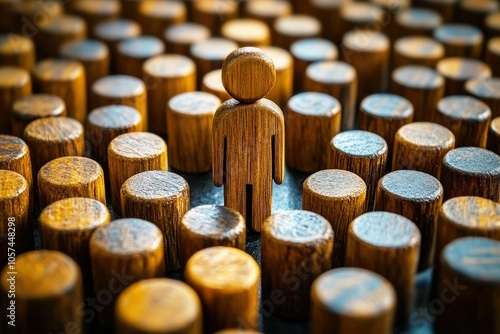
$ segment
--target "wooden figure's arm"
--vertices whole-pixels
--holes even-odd
[[[282,123],[277,128],[276,134],[272,137],[273,153],[273,178],[276,184],[280,184],[284,181],[285,167],[285,154],[284,150],[285,148],[284,127]]]
[[[221,130],[222,128],[219,122],[215,119],[214,119],[212,135],[212,166],[213,182],[215,186],[222,186],[224,183],[224,174],[226,162],[226,154],[227,138]]]

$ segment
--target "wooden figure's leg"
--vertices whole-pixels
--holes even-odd
[[[250,223],[253,231],[260,232],[263,221],[271,215],[272,207],[272,185],[257,184],[252,185],[248,185],[246,189],[251,188],[250,197],[247,189],[247,199],[249,202],[246,207],[251,208],[251,216],[247,215],[246,219],[249,225]]]
[[[250,226],[250,221],[247,216],[247,206],[246,185],[238,182],[227,180],[224,185],[224,205],[239,212],[245,219],[248,223],[248,226]]]

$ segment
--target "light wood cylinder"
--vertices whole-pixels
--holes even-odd
[[[166,29],[173,25],[182,23],[186,20],[187,12],[186,4],[182,1],[155,1],[147,0],[141,2],[139,6],[139,20],[144,34],[154,36],[161,39]]]
[[[279,18],[288,16],[292,14],[292,6],[289,1],[279,0],[261,0],[257,1],[246,1],[245,6],[245,16],[265,22],[268,28],[272,30],[275,20]]]
[[[229,20],[222,25],[221,30],[221,35],[225,38],[234,41],[241,47],[249,46],[258,47],[266,46],[270,44],[271,34],[269,27],[265,23],[255,19],[245,18],[239,18],[237,19]]]
[[[94,30],[96,26],[102,22],[105,22],[110,20],[117,19],[120,15],[121,5],[119,0],[108,0],[104,1],[98,0],[87,0],[81,1],[72,1],[72,5],[71,12],[77,15],[85,20],[87,27],[88,35],[94,38]]]
[[[488,136],[487,145],[487,149],[497,154],[498,155],[500,155],[500,117],[496,117],[498,118],[493,119],[490,125]]]
[[[229,20],[237,18],[239,13],[239,3],[235,0],[195,0],[192,5],[192,20],[207,27],[215,36],[220,35],[222,25]]]
[[[6,66],[2,66],[0,69],[0,115],[2,120],[0,123],[0,134],[8,134],[11,132],[10,125],[12,107],[16,100],[22,97],[31,95],[32,91],[32,86],[30,74],[27,70],[18,67]]]
[[[474,26],[466,24],[445,24],[435,30],[433,35],[436,40],[442,43],[445,49],[446,57],[457,57],[474,58],[478,59],[481,57],[483,46],[483,34],[480,29],[479,29]]]
[[[490,39],[487,44],[486,51],[485,61],[487,65],[491,68],[493,77],[500,77],[500,36],[496,37]]]
[[[395,69],[402,66],[411,65],[425,66],[426,67],[434,68],[437,64],[445,55],[445,49],[443,45],[430,37],[422,36],[411,36],[405,37],[396,40],[393,47],[393,51],[392,68]]]
[[[190,48],[193,43],[200,42],[207,39],[211,37],[211,32],[208,28],[203,25],[195,23],[189,22],[184,22],[186,23],[177,24],[170,27],[164,32],[163,38],[166,44],[167,52],[175,54],[185,55],[185,56],[189,55]]]
[[[432,37],[433,31],[442,25],[442,17],[435,11],[423,8],[417,8],[413,7],[404,10],[397,13],[395,17],[395,30],[396,28],[398,38],[409,36],[425,36]]]
[[[488,105],[491,110],[492,118],[500,117],[500,78],[494,77],[487,77],[489,78],[472,79],[466,82],[465,88],[468,94],[472,95],[472,96]]]
[[[307,38],[316,38],[321,36],[321,31],[322,29],[320,21],[316,18],[312,16],[301,14],[293,14],[288,16],[284,16],[276,19],[273,26],[274,33],[273,44],[284,49],[289,50],[291,45],[296,41]]]
[[[38,57],[42,59],[47,58],[55,58],[58,56],[59,50],[65,43],[83,40],[87,37],[87,27],[85,21],[81,18],[82,17],[64,14],[60,16],[52,18],[48,24],[41,27],[39,34],[35,36],[35,45],[36,43]]]
[[[491,76],[491,69],[487,64],[475,59],[453,57],[455,58],[446,58],[438,62],[436,66],[437,71],[445,78],[445,96],[454,95],[466,94],[465,87],[466,82],[471,79],[482,78]]]
[[[143,35],[135,38],[124,40],[117,45],[117,53],[116,64],[118,73],[143,79],[143,66],[146,61],[151,58],[163,54],[165,51],[165,47],[162,41],[157,37]]]
[[[271,46],[261,48],[264,53],[270,57],[274,64],[276,73],[276,82],[274,86],[266,97],[268,99],[276,103],[279,107],[284,109],[293,94],[294,88],[293,76],[294,74],[294,62],[290,53],[282,48]]]
[[[0,34],[0,66],[10,66],[22,68],[30,72],[35,66],[35,47],[33,41],[29,38],[11,33],[9,34]]]
[[[208,73],[203,77],[202,84],[202,91],[213,94],[219,98],[223,102],[233,98],[226,91],[222,82],[222,70],[220,69],[218,70],[214,70]]]

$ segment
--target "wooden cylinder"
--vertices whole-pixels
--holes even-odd
[[[288,16],[292,14],[292,8],[291,4],[287,1],[281,0],[261,0],[257,1],[247,1],[245,4],[245,16],[256,19],[266,23],[269,29],[272,31],[275,20],[281,17]]]
[[[498,155],[500,155],[500,117],[494,118],[491,122],[488,135],[487,144],[487,149],[497,154]]]
[[[291,45],[296,41],[307,38],[316,38],[321,36],[321,29],[322,29],[320,21],[316,18],[311,16],[300,14],[295,14],[282,17],[276,19],[273,27],[274,33],[273,44],[284,49],[289,50]]]
[[[442,17],[435,11],[423,8],[409,8],[396,14],[395,19],[395,30],[396,28],[398,38],[409,36],[425,36],[432,37],[433,31],[437,28],[442,25]]]
[[[340,170],[325,170],[314,173],[304,181],[302,199],[302,209],[320,214],[330,222],[334,232],[335,242],[332,257],[332,267],[334,268],[343,266],[344,262],[348,227],[352,220],[365,212],[366,186],[363,180],[355,174],[348,171]],[[342,187],[336,187],[332,185],[342,184]]]
[[[30,72],[35,66],[35,49],[33,41],[29,38],[11,33],[12,34],[0,34],[0,66],[10,66],[22,68]]]
[[[371,271],[359,268],[338,268],[324,273],[315,280],[311,290],[312,307],[311,334],[320,334],[328,332],[333,328],[340,334],[360,333],[371,334],[392,334],[396,303],[396,294],[391,283],[383,277]]]
[[[74,157],[63,157],[51,161],[41,168],[38,177],[38,183],[40,206],[41,210],[50,204],[63,199],[74,197],[81,197],[94,199],[106,204],[106,200],[104,178],[104,174],[100,165],[93,160],[83,157]]]
[[[294,89],[293,75],[294,71],[294,64],[293,59],[290,53],[282,48],[271,46],[260,48],[270,57],[274,64],[276,72],[276,82],[274,86],[266,97],[268,99],[274,102],[281,108],[285,108],[290,98],[292,97]]]
[[[413,121],[414,110],[411,102],[405,98],[397,95],[380,93],[367,96],[361,103],[358,117],[358,126],[360,130],[376,133],[386,141],[388,148],[386,166],[388,170],[392,161],[392,150],[394,146],[394,138],[399,128]]]
[[[489,78],[472,79],[466,82],[465,88],[468,94],[472,95],[472,96],[488,105],[491,110],[492,118],[500,117],[500,78],[492,77],[487,77]]]
[[[375,195],[379,179],[384,175],[386,168],[388,146],[384,139],[375,133],[359,130],[352,130],[339,133],[331,140],[328,152],[329,157],[328,168],[347,170],[354,173],[363,179],[366,185],[366,206],[365,211],[372,211],[375,200]]]
[[[345,1],[341,7],[340,16],[340,21],[337,29],[341,31],[342,36],[348,32],[354,30],[368,30],[377,31],[381,30],[381,25],[383,18],[383,12],[380,7],[375,4],[369,2]]]
[[[485,60],[486,64],[491,68],[492,74],[495,77],[500,77],[500,35],[499,37],[491,38],[488,42],[486,49],[486,53]]]
[[[152,36],[140,36],[135,38],[124,40],[117,45],[117,53],[116,62],[117,70],[120,74],[132,76],[141,79],[143,78],[143,66],[146,61],[151,58],[163,54],[165,50],[165,46],[161,40]]]
[[[185,56],[189,55],[189,50],[192,44],[198,42],[208,39],[211,35],[211,31],[203,25],[195,23],[189,22],[184,22],[186,23],[177,24],[170,27],[164,32],[163,38],[166,44],[167,52],[175,54],[185,55]]]
[[[6,323],[11,320],[5,316],[2,319],[3,328],[6,334],[29,334],[58,333],[65,332],[68,327],[74,330],[83,330],[83,315],[80,310],[83,304],[82,281],[80,270],[77,264],[68,256],[56,251],[41,250],[30,252],[16,257],[15,268],[5,267],[1,275],[2,304],[5,309],[14,305],[15,328]],[[9,297],[13,289],[15,297]]]
[[[500,11],[496,11],[498,12],[493,12],[489,14],[488,15],[485,19],[484,23],[485,27],[485,39],[486,41],[496,36],[500,36]]]
[[[330,61],[316,63],[309,65],[306,71],[306,76],[304,86],[304,91],[314,91],[328,94],[336,98],[340,103],[342,107],[342,130],[349,130],[354,128],[356,113],[356,105],[358,86],[358,80],[356,70],[350,65],[346,63],[338,61]]]
[[[225,38],[234,41],[241,47],[249,46],[260,47],[266,46],[270,44],[271,34],[269,27],[265,23],[255,19],[245,18],[238,18],[225,22],[221,28],[221,35]]]
[[[116,301],[122,291],[131,284],[146,279],[163,277],[165,273],[164,258],[164,246],[162,232],[152,223],[139,219],[118,219],[99,228],[92,234],[89,245],[94,286],[95,298],[101,311],[97,314],[101,325],[107,328],[113,328],[115,323],[115,307]]]
[[[393,49],[393,62],[391,67],[395,69],[402,66],[411,65],[416,65],[434,68],[437,64],[445,55],[445,50],[442,44],[429,37],[423,36],[411,36],[409,37],[404,37],[396,40]]]
[[[221,329],[239,327],[256,329],[258,318],[258,293],[260,273],[260,269],[256,261],[248,254],[236,248],[220,246],[204,249],[194,254],[187,263],[185,273],[186,282],[197,292],[201,300],[205,319],[204,326],[206,332],[214,332]]]
[[[469,96],[457,95],[459,96],[449,96],[440,100],[437,106],[436,118],[436,122],[450,129],[455,137],[455,147],[474,146],[485,148],[492,113],[489,107],[481,101]]]
[[[458,3],[458,14],[457,19],[461,22],[468,22],[473,25],[479,28],[483,31],[485,30],[485,20],[488,15],[495,12],[499,10],[500,7],[498,2],[494,0],[484,0],[480,1],[474,0],[463,0]]]
[[[39,93],[52,94],[61,97],[65,103],[68,115],[82,123],[84,122],[87,116],[87,94],[85,84],[86,80],[84,67],[80,62],[69,60],[53,59],[49,59],[38,63],[35,68],[32,74],[33,76],[34,90]]]
[[[452,57],[479,58],[481,57],[483,46],[483,34],[479,29],[471,25],[463,24],[446,24],[437,28],[434,32],[434,37],[437,41],[442,43],[445,49],[446,57]]]
[[[32,161],[33,174],[35,179],[38,172],[45,164],[54,159],[66,156],[83,156],[85,148],[84,137],[84,130],[82,125],[77,121],[73,119],[64,117],[49,117],[36,120],[29,124],[26,128],[24,134],[24,138],[30,149]]]
[[[220,246],[234,247],[244,251],[246,246],[246,225],[243,216],[235,210],[223,206],[209,205],[202,205],[189,210],[183,217],[180,225],[179,240],[179,245],[183,245],[179,249],[181,268],[184,269],[189,258],[197,252],[203,249],[211,247]]]
[[[179,94],[196,90],[196,67],[194,62],[186,56],[178,55],[160,55],[147,60],[144,64],[142,78],[148,88],[148,103],[149,129],[150,131],[164,135],[168,133],[167,114],[167,104],[170,99]]]
[[[305,172],[315,172],[327,168],[328,163],[327,159],[331,139],[340,132],[341,122],[341,107],[339,102],[334,98],[326,94],[313,92],[305,92],[294,96],[289,100],[287,111],[285,143],[286,162],[290,168]]]
[[[155,1],[148,0],[146,1],[141,1],[139,8],[139,20],[144,34],[154,36],[161,39],[166,29],[173,25],[182,23],[186,20],[187,12],[185,3],[181,1]]]
[[[397,14],[406,10],[410,8],[412,5],[418,7],[420,4],[416,4],[410,0],[398,0],[396,3],[392,0],[371,0],[370,2],[374,5],[378,6],[381,12],[379,21],[373,22],[368,28],[375,30],[379,30],[389,37],[392,43],[397,39],[398,35],[398,29],[396,25],[395,19]]]
[[[229,20],[234,19],[238,16],[238,1],[234,0],[195,0],[192,5],[192,20],[207,27],[215,36],[220,35],[222,25]]]
[[[14,32],[33,39],[39,33],[40,29],[50,23],[51,20],[63,14],[64,9],[61,3],[53,2],[48,6],[45,2],[41,2],[36,0],[29,0],[25,1],[19,1],[12,4],[11,11]]]
[[[135,132],[123,134],[112,140],[108,147],[108,160],[110,180],[110,187],[113,206],[116,213],[121,214],[121,209],[120,190],[123,184],[126,180],[134,175],[145,171],[154,170],[168,170],[167,146],[163,139],[151,133]]]
[[[261,249],[262,257],[262,307],[267,313],[291,319],[307,319],[310,314],[310,297],[311,286],[316,278],[331,268],[331,263],[334,237],[332,228],[326,219],[315,213],[298,210],[286,210],[274,214],[265,220],[263,224]],[[276,291],[280,291],[282,303],[272,303],[276,296]]]
[[[227,93],[224,87],[222,81],[222,70],[218,69],[220,70],[215,70],[208,73],[203,77],[202,84],[202,91],[213,94],[219,98],[223,102],[233,98]]]
[[[160,333],[171,334],[201,334],[203,329],[202,322],[202,312],[201,303],[199,298],[195,291],[186,284],[173,279],[157,278],[145,280],[135,283],[129,287],[121,294],[116,303],[116,309],[115,311],[117,332],[124,334],[133,334],[137,333],[150,334]]]
[[[411,102],[414,108],[414,120],[418,122],[425,121],[433,121],[435,118],[435,108],[445,92],[445,80],[439,73],[430,68],[421,66],[408,65],[395,69],[392,73],[392,87],[391,92],[406,98]]]
[[[408,169],[420,171],[431,175],[439,179],[441,174],[441,162],[446,153],[453,149],[455,145],[455,139],[453,133],[446,128],[436,123],[420,122],[415,122],[402,126],[396,134],[394,144],[392,167],[392,171],[404,169]]]
[[[187,92],[175,96],[168,102],[167,109],[169,160],[171,166],[180,171],[188,173],[204,173],[210,171],[212,167],[212,125],[215,112],[221,104],[221,100],[214,95],[204,92]]]
[[[445,96],[454,95],[466,94],[465,88],[465,84],[468,80],[473,79],[487,77],[491,77],[491,70],[488,65],[480,61],[474,59],[453,57],[455,58],[446,58],[438,62],[436,69],[445,79]]]
[[[165,252],[165,265],[167,271],[175,271],[180,267],[179,258],[179,231],[182,217],[190,209],[190,193],[189,186],[185,180],[179,175],[165,171],[147,171],[135,175],[125,181],[121,189],[121,205],[122,217],[140,218],[151,222],[158,226],[164,236]],[[151,191],[153,188],[157,190],[153,194]]]
[[[42,59],[45,58],[56,58],[58,55],[60,47],[66,43],[80,40],[84,40],[87,36],[87,29],[85,21],[81,17],[70,15],[60,15],[62,16],[55,17],[46,25],[41,28],[39,34],[35,38],[35,42],[37,49],[38,57]]]
[[[121,8],[120,1],[116,0],[108,0],[104,1],[96,0],[85,0],[83,1],[72,1],[72,7],[71,12],[80,17],[83,18],[86,23],[87,27],[88,35],[94,38],[94,30],[97,25],[103,22],[119,18]]]
[[[447,23],[455,21],[456,17],[457,7],[459,0],[420,0],[416,4],[414,0],[414,5],[432,10],[438,13],[442,17],[443,23]]]
[[[16,100],[22,97],[31,95],[32,91],[32,86],[29,72],[26,70],[21,68],[8,66],[2,66],[0,69],[0,115],[2,120],[0,123],[0,134],[9,134],[10,132],[11,109]]]
[[[481,196],[492,200],[496,202],[500,202],[500,156],[490,151],[481,148],[473,147],[463,147],[452,150],[443,157],[441,182],[444,186],[444,200],[459,196]]]
[[[375,272],[386,278],[394,287],[397,297],[396,323],[403,324],[407,321],[411,308],[414,291],[414,285],[419,257],[421,235],[416,225],[408,219],[398,214],[386,212],[369,212],[357,218],[350,224],[347,239],[346,266],[364,268]]]

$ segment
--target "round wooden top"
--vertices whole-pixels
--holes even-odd
[[[439,73],[447,78],[463,81],[474,78],[485,77],[491,76],[491,71],[490,67],[486,64],[480,61],[474,59],[453,57],[451,58],[446,58],[438,62],[436,69]]]
[[[467,92],[470,94],[480,98],[500,100],[500,78],[491,77],[484,78],[472,79],[468,81],[465,86]]]
[[[283,0],[261,0],[259,1],[247,1],[245,9],[247,13],[252,16],[266,18],[274,18],[278,17],[289,16],[292,12],[292,7],[289,1]]]
[[[222,70],[215,70],[206,74],[203,79],[203,85],[210,89],[211,90],[219,92],[226,92],[226,91],[222,82]]]
[[[319,20],[313,17],[305,15],[293,14],[295,15],[286,16],[275,19],[274,28],[279,34],[287,36],[302,37],[309,37],[319,35],[321,32],[321,24]]]
[[[83,40],[81,41],[77,41],[66,43],[61,47],[60,52],[61,57],[70,59],[74,59],[86,62],[91,61],[101,60],[107,58],[109,53],[107,46],[103,43],[99,41],[95,40]]]
[[[382,248],[412,248],[419,246],[421,237],[420,233],[416,225],[410,220],[398,214],[387,212],[376,211],[366,213],[354,219],[349,228],[349,232],[365,243]]]
[[[397,53],[408,57],[419,58],[426,58],[435,59],[444,57],[445,51],[443,45],[432,38],[428,37],[420,36],[413,36],[409,37],[405,37],[397,39],[394,44],[394,49]]]
[[[26,140],[47,143],[56,142],[54,143],[69,142],[83,136],[84,129],[81,123],[71,118],[63,117],[47,117],[38,119],[30,123],[25,129],[24,136]]]
[[[66,112],[65,102],[58,96],[47,94],[36,94],[19,98],[14,102],[12,109],[12,113],[16,118],[28,121],[35,120],[40,118],[64,116]]]
[[[135,175],[128,179],[123,185],[121,189],[122,194],[127,194],[127,196],[132,196],[137,199],[146,200],[162,200],[175,198],[184,196],[189,193],[189,185],[182,177],[174,173],[163,171],[147,171]]]
[[[331,145],[337,150],[351,156],[366,158],[373,158],[387,154],[388,147],[384,139],[380,136],[371,132],[360,130],[351,130],[349,131],[345,131],[338,134],[332,139]]]
[[[204,92],[197,92],[188,92],[179,94],[170,99],[168,103],[168,108],[175,113],[184,115],[198,117],[196,116],[211,114],[213,115],[222,102],[218,97],[212,94]]]
[[[9,272],[13,271],[17,272],[15,284],[16,286],[16,297],[22,299],[36,299],[38,300],[48,298],[61,297],[81,284],[81,274],[78,265],[68,256],[62,253],[56,251],[42,250],[32,251],[17,256],[16,261],[15,268],[4,267],[1,277],[1,283],[4,291],[9,291]]]
[[[72,15],[63,15],[54,17],[45,25],[40,29],[45,33],[56,35],[78,36],[86,33],[86,23],[81,17]]]
[[[209,29],[202,25],[197,23],[185,22],[186,23],[177,24],[170,27],[165,31],[164,38],[168,41],[177,43],[190,44],[208,39],[211,34]]]
[[[439,73],[432,69],[428,67],[415,65],[408,65],[397,68],[393,71],[392,76],[392,80],[400,85],[417,89],[427,89],[429,90],[438,88],[444,86],[444,78]]]
[[[71,81],[85,75],[84,68],[80,62],[71,60],[55,59],[48,59],[42,61],[38,63],[33,71],[33,75],[39,80],[50,81]]]
[[[383,13],[381,9],[376,5],[371,3],[366,2],[355,2],[347,1],[341,8],[341,15],[342,19],[348,22],[357,23],[361,23],[380,22],[382,19]]]
[[[8,162],[22,158],[29,154],[29,150],[27,144],[20,138],[8,135],[0,135],[0,167],[4,163],[8,163]]]
[[[0,66],[0,88],[6,88],[11,89],[15,87],[20,87],[26,84],[30,81],[30,73],[26,70],[18,67],[8,66]]]
[[[190,50],[191,54],[195,57],[201,59],[213,61],[223,61],[233,51],[239,47],[235,42],[224,38],[213,37],[192,44]]]
[[[126,39],[138,37],[141,33],[141,28],[139,24],[133,21],[122,19],[114,19],[99,23],[94,30],[94,35],[98,37],[101,40],[109,42],[125,40]]]
[[[404,200],[410,200],[416,202],[431,202],[439,200],[443,195],[443,188],[438,179],[429,174],[414,170],[399,170],[386,174],[379,182],[380,189],[387,193]]]
[[[463,24],[446,24],[437,28],[434,32],[434,37],[436,40],[446,44],[459,45],[476,45],[482,43],[483,39],[483,35],[481,31],[477,28],[471,25]]]
[[[345,200],[351,198],[356,198],[366,193],[366,184],[360,177],[353,173],[345,170],[329,169],[317,172],[308,177],[304,182],[304,188],[313,193],[324,201],[332,201]]]
[[[440,15],[436,12],[432,10],[420,8],[410,8],[399,12],[396,16],[396,22],[401,26],[418,29],[423,29],[432,30],[442,25],[442,19]]]
[[[28,190],[29,185],[25,178],[19,174],[15,172],[8,170],[0,170],[0,202],[6,202],[15,199]]]
[[[239,291],[252,288],[257,284],[260,276],[260,269],[256,261],[248,254],[241,250],[230,247],[219,246],[207,248],[197,252],[187,262],[185,274],[187,281],[203,287],[215,290],[233,291],[235,290]]]
[[[261,49],[272,61],[274,63],[275,69],[278,72],[283,70],[290,69],[293,64],[293,59],[290,53],[285,49],[273,46],[266,46],[261,48]]]
[[[495,133],[500,134],[500,117],[495,117],[491,122],[490,128],[495,132]]]
[[[132,218],[126,219],[118,219],[97,229],[93,234],[90,240],[90,244],[97,254],[101,256],[127,257],[156,250],[163,246],[163,235],[159,228],[155,225],[144,220]]]
[[[464,120],[478,122],[485,122],[492,116],[491,110],[487,104],[473,97],[462,95],[455,95],[442,98],[438,103],[437,108],[439,113],[449,118],[457,120]]]
[[[492,30],[499,31],[500,31],[500,12],[496,12],[489,14],[485,19],[485,24],[487,28]]]
[[[497,55],[500,55],[500,36],[498,37],[494,37],[489,40],[487,46],[488,51],[489,51]]]
[[[333,238],[333,231],[329,222],[320,215],[312,212],[300,210],[284,210],[276,213],[266,219],[263,224],[263,233],[279,241],[292,246],[300,247],[305,244],[317,245],[319,243],[327,241]]]
[[[316,116],[331,117],[341,112],[341,106],[339,101],[333,97],[329,95],[323,93],[313,92],[304,92],[296,95],[291,98],[288,102],[288,108],[295,113],[301,114],[307,116]]]
[[[480,1],[474,0],[463,0],[459,2],[459,4],[461,8],[466,9],[473,12],[485,13],[492,12],[498,10],[499,6],[498,2],[494,0],[484,0]]]
[[[319,38],[310,38],[308,39],[303,39],[295,42],[291,45],[290,50],[292,54],[295,58],[301,59],[309,62],[313,62],[330,60],[334,60],[338,58],[338,49],[333,43],[328,40]]]
[[[218,0],[194,0],[193,5],[196,10],[221,16],[228,15],[237,11],[238,9],[238,2],[235,0],[226,0],[222,1]]]
[[[139,96],[145,94],[146,88],[143,82],[139,79],[131,76],[125,75],[112,75],[100,79],[95,82],[92,87],[92,92],[100,96],[103,96],[111,98],[119,98],[124,97]]]
[[[446,221],[463,228],[474,230],[500,230],[500,204],[489,199],[476,196],[462,196],[452,198],[444,202],[440,209],[440,215],[447,220]]]
[[[42,182],[65,187],[76,187],[93,182],[103,177],[103,171],[100,165],[93,160],[83,157],[69,156],[71,157],[62,157],[49,162],[41,168],[38,175],[39,183]]]
[[[401,127],[396,134],[396,138],[421,149],[438,150],[444,148],[453,148],[455,143],[455,138],[452,132],[445,127],[435,123],[425,122],[415,122],[413,123],[407,124]]]
[[[370,95],[363,99],[361,103],[361,109],[372,117],[388,119],[407,119],[413,116],[414,111],[412,103],[402,96],[391,94],[379,93]]]
[[[442,258],[454,273],[471,280],[485,284],[493,284],[496,286],[500,285],[500,263],[499,259],[500,247],[500,241],[485,238],[475,237],[466,237],[454,241],[447,245],[443,251]]]
[[[450,151],[444,156],[443,163],[446,168],[450,169],[457,173],[471,175],[484,175],[500,177],[500,156],[488,150],[477,147],[460,147],[462,148],[457,148]]]
[[[229,39],[245,45],[257,45],[268,44],[270,36],[270,31],[267,25],[263,22],[259,20],[254,19],[242,18],[230,20],[224,23],[221,29],[221,35]]]
[[[145,62],[143,66],[143,70],[148,74],[154,77],[169,78],[185,77],[190,75],[196,72],[196,67],[194,62],[188,57],[181,55],[169,54],[167,55],[159,55],[155,57],[149,59]]]
[[[349,84],[356,80],[357,76],[356,70],[349,64],[339,61],[324,61],[311,64],[307,67],[306,74],[309,78],[317,82],[328,84]]]
[[[128,328],[134,328],[137,332],[148,333],[180,333],[188,328],[192,328],[193,323],[199,322],[201,328],[201,304],[198,296],[194,290],[183,282],[171,279],[161,278],[151,279],[143,280],[133,284],[122,292],[117,300],[115,312],[120,323]]]
[[[354,50],[360,52],[379,52],[388,51],[390,46],[390,42],[387,36],[382,33],[374,31],[364,30],[355,30],[345,33],[342,39],[342,44],[349,49]]]
[[[80,231],[91,231],[98,227],[110,222],[110,213],[106,206],[97,200],[86,198],[68,198],[52,203],[43,210],[38,219],[40,225],[51,230],[55,230],[78,233]]]
[[[0,54],[6,55],[24,53],[30,52],[34,49],[34,45],[32,40],[23,36],[19,35],[9,34],[0,34]]]
[[[165,50],[163,42],[159,39],[155,37],[151,36],[139,36],[134,38],[128,39],[123,41],[118,44],[118,52],[129,57],[134,58],[147,59],[152,57],[158,55],[162,54]]]
[[[132,132],[123,134],[113,139],[109,145],[108,152],[116,158],[120,158],[128,160],[133,159],[142,160],[146,158],[150,158],[159,156],[165,153],[167,149],[165,142],[162,138],[154,134],[145,132]]]
[[[119,15],[121,7],[119,1],[115,0],[109,0],[105,1],[99,0],[87,0],[83,1],[76,1],[72,3],[73,11],[83,14],[99,16],[108,16]]]
[[[328,311],[332,313],[350,317],[366,319],[368,317],[375,317],[382,313],[387,312],[395,308],[396,296],[394,289],[390,283],[383,277],[371,271],[360,268],[338,268],[326,272],[319,276],[314,282],[312,286],[312,293],[315,299],[319,301]]]
[[[146,21],[149,17],[166,20],[185,17],[187,12],[185,3],[178,1],[141,1],[139,8],[139,14],[145,17]]]
[[[223,206],[211,205],[203,205],[191,209],[182,217],[182,227],[188,229],[192,233],[204,237],[208,237],[215,236],[221,239],[229,239],[236,235],[239,235],[245,232],[246,228],[245,221],[241,214],[235,210]]]
[[[276,77],[276,73],[274,65],[272,61],[262,50],[252,47],[244,47],[234,51],[228,56],[224,62],[222,70],[222,81],[226,90],[232,97],[241,102],[254,102],[266,96],[275,85]],[[250,78],[253,80],[248,80]]]
[[[132,107],[120,105],[109,105],[95,109],[89,114],[88,119],[89,124],[95,127],[103,129],[123,129],[138,125],[142,121],[142,117],[138,111]]]

